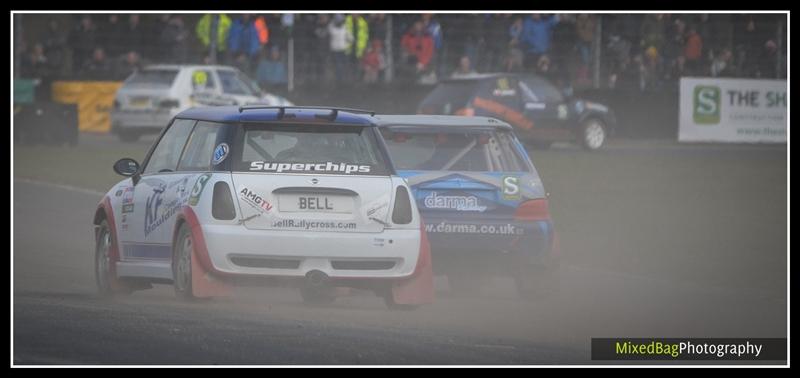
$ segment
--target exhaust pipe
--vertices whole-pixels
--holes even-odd
[[[329,278],[324,272],[317,270],[313,270],[306,274],[306,285],[311,288],[321,288],[327,286]]]

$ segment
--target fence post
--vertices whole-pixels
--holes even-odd
[[[602,37],[602,21],[603,19],[602,14],[597,14],[597,21],[595,25],[595,32],[593,44],[593,50],[594,54],[593,61],[593,85],[594,89],[600,89],[600,63],[601,59]]]
[[[288,92],[292,92],[294,88],[294,39],[291,35],[288,41]]]
[[[23,34],[22,21],[22,14],[14,14],[14,31],[15,35],[14,44],[14,78],[20,78],[21,60],[21,56],[20,51],[23,43],[22,32]]]
[[[387,84],[392,82],[393,78],[394,59],[393,54],[392,44],[393,36],[392,38],[393,28],[393,15],[389,14],[386,18],[386,35],[384,44],[386,47],[386,69],[384,77],[385,81]]]
[[[219,22],[219,14],[212,14],[211,18],[210,33],[210,41],[209,45],[210,47],[209,60],[212,65],[217,63],[217,41]]]
[[[777,50],[776,75],[776,79],[780,79],[782,75],[782,63],[783,55],[782,57],[783,39],[783,28],[784,20],[781,18],[778,23],[777,32]]]

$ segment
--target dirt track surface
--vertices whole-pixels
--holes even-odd
[[[786,266],[754,269],[754,276],[741,276],[745,284],[734,286],[675,279],[666,274],[615,272],[593,263],[586,251],[574,254],[563,269],[560,295],[533,302],[518,299],[509,279],[499,278],[491,281],[476,295],[450,296],[445,279],[437,278],[437,303],[412,312],[387,311],[379,298],[359,293],[339,299],[330,306],[303,305],[297,292],[287,288],[238,288],[232,297],[196,303],[184,303],[175,298],[171,286],[159,285],[124,298],[102,299],[95,295],[92,267],[93,241],[91,217],[100,195],[16,180],[14,184],[13,275],[14,291],[13,360],[15,364],[507,364],[598,364],[590,359],[591,337],[786,337],[786,290],[778,284],[765,287],[754,283],[766,280],[785,282]],[[697,255],[697,263],[731,267],[744,251],[731,251],[727,259],[709,262]],[[591,245],[591,241],[572,242],[573,246]],[[636,154],[636,148],[618,152]],[[786,251],[770,251],[779,256]]]

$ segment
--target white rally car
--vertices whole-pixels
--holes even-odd
[[[113,169],[127,178],[115,185],[98,205],[93,221],[96,231],[95,271],[98,288],[102,294],[118,294],[151,287],[153,283],[173,283],[178,297],[191,298],[227,295],[233,283],[288,281],[299,284],[304,301],[323,303],[333,300],[336,286],[375,290],[391,308],[412,308],[433,301],[433,278],[428,243],[418,210],[405,180],[397,175],[371,113],[354,110],[306,107],[223,106],[189,109],[177,115],[161,134],[141,165],[129,158],[118,160]]]
[[[132,74],[123,84],[116,94],[111,115],[112,133],[116,134],[122,141],[135,141],[145,134],[161,132],[174,116],[182,111],[195,106],[248,105],[292,106],[293,104],[283,97],[264,92],[256,82],[234,67],[211,65],[169,65],[163,64],[148,66]]]

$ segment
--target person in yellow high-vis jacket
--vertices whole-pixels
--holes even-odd
[[[217,50],[221,52],[226,50],[226,48],[229,30],[231,26],[231,19],[224,14],[219,14],[219,21],[217,29]],[[196,25],[196,35],[206,49],[210,44],[210,33],[212,18],[212,14],[205,14]]]
[[[360,60],[364,53],[368,44],[369,38],[369,30],[368,23],[364,17],[360,14],[355,14],[351,15],[348,15],[345,20],[345,29],[349,31],[354,38],[355,46],[355,57]],[[353,42],[350,42],[347,47],[346,54],[352,56],[353,52]],[[355,19],[355,26],[354,23],[354,17]]]

